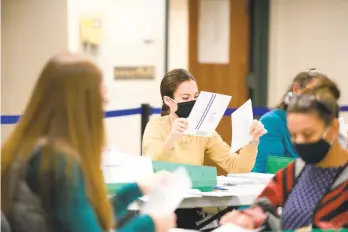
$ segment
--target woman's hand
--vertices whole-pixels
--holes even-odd
[[[252,137],[252,142],[259,142],[259,138],[263,135],[267,133],[267,130],[265,130],[264,126],[260,121],[256,120],[254,120],[251,126],[250,130],[250,134]]]
[[[170,134],[172,137],[179,138],[184,135],[184,133],[188,128],[188,122],[186,118],[176,118],[172,123],[171,131]]]
[[[255,229],[256,227],[256,223],[251,216],[244,214],[243,213],[236,210],[234,210],[224,215],[220,221],[220,224],[225,224],[232,223],[238,226],[242,227],[246,229]]]
[[[238,226],[242,227],[246,229],[253,229],[261,227],[263,225],[267,218],[267,214],[259,207],[255,207],[253,208],[249,208],[241,212],[236,210],[234,210],[222,217],[221,221],[220,222],[221,224],[232,223]]]
[[[138,182],[138,185],[143,195],[147,195],[153,188],[165,182],[167,178],[170,174],[170,172],[164,171],[160,171],[143,180]]]
[[[153,219],[155,226],[155,231],[158,232],[167,232],[171,229],[176,227],[176,215],[174,214],[170,214],[172,215],[162,216],[151,216],[152,220]]]

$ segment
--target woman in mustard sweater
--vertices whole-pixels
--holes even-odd
[[[228,173],[241,173],[250,172],[255,162],[259,138],[265,133],[263,125],[256,120],[250,129],[250,133],[253,139],[250,143],[242,148],[238,154],[230,154],[230,146],[222,140],[219,134],[215,132],[211,137],[202,137],[187,135],[183,134],[187,128],[187,119],[194,105],[199,93],[196,81],[192,74],[185,70],[181,69],[174,69],[166,74],[162,80],[160,87],[161,95],[163,102],[161,117],[156,117],[150,120],[146,127],[143,138],[143,155],[152,157],[152,159],[156,160],[173,162],[196,165],[203,165],[205,158],[208,157]]]
[[[202,137],[186,135],[184,133],[187,128],[187,119],[194,105],[199,93],[196,81],[192,74],[185,70],[181,69],[176,69],[167,73],[162,80],[160,90],[163,103],[161,117],[156,117],[150,120],[147,125],[144,133],[142,145],[143,156],[149,156],[154,160],[173,162],[185,164],[199,165],[203,165],[207,158],[212,161],[228,173],[241,173],[250,172],[255,162],[259,139],[265,132],[262,124],[256,120],[250,129],[252,141],[241,149],[238,154],[231,154],[229,145],[223,141],[219,134],[215,132],[211,137]],[[179,228],[190,229],[197,229],[197,222],[204,218],[205,213],[201,208],[195,209],[180,209],[176,211],[178,219],[177,224]]]
[[[147,215],[136,216],[120,228],[117,223],[126,214],[128,205],[142,195],[147,193],[151,185],[145,183],[133,183],[125,186],[109,200],[101,168],[101,155],[104,144],[103,105],[105,91],[102,82],[102,74],[98,67],[89,60],[78,55],[64,54],[52,58],[44,68],[37,82],[25,111],[9,138],[4,143],[1,150],[1,209],[10,222],[13,231],[48,231],[40,229],[49,227],[54,231],[75,232],[79,231],[88,232],[108,231],[116,229],[120,232],[164,232],[175,226],[175,215],[170,215],[155,216]],[[22,182],[18,185],[18,179],[14,183],[12,178],[21,173],[25,173]],[[20,186],[16,191],[10,191],[14,185]],[[16,172],[17,167],[24,167]],[[155,180],[148,182],[155,184]]]

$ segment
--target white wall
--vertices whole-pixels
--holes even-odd
[[[270,48],[269,52],[270,56],[269,69],[269,90],[268,94],[270,106],[274,106],[279,100],[290,83],[292,78],[299,72],[312,68],[316,68],[320,71],[325,73],[337,81],[342,92],[341,105],[348,105],[348,86],[347,75],[348,53],[348,0],[271,0],[270,33]],[[348,122],[348,113],[344,113],[345,121]]]
[[[66,50],[68,45],[67,34],[67,4],[66,0],[53,1],[41,0],[34,0],[28,1],[24,0],[2,0],[1,3],[1,53],[2,58],[1,61],[1,115],[19,114],[23,111],[37,77],[47,59],[54,54]],[[6,137],[13,126],[5,126],[1,125],[1,134],[2,140]]]
[[[169,25],[170,30],[169,31],[169,70],[176,68],[181,68],[188,69],[189,48],[188,46],[189,34],[188,1],[190,0],[170,0]]]
[[[105,80],[109,90],[110,103],[107,109],[111,110],[137,107],[144,102],[159,107],[161,103],[159,88],[160,81],[164,74],[164,0],[30,0],[2,0],[2,36],[1,40],[2,52],[1,114],[18,114],[22,112],[39,72],[47,58],[56,53],[68,48],[72,51],[79,51],[79,19],[83,13],[98,13],[103,15],[104,34],[100,52],[97,59],[104,72]],[[269,83],[269,106],[275,105],[281,97],[292,78],[299,71],[314,67],[332,76],[340,85],[343,96],[340,104],[348,105],[348,84],[345,80],[345,69],[348,58],[348,30],[346,24],[348,17],[348,0],[271,0]],[[169,69],[188,66],[188,0],[170,0]],[[140,154],[140,116],[131,116],[119,118],[107,119],[107,123],[109,143],[125,153]],[[113,80],[113,69],[114,65],[147,65],[155,65],[157,70],[156,79],[141,81],[129,81]],[[146,45],[142,39],[151,36],[154,42]],[[9,130],[9,126],[2,126],[2,136],[6,136]]]
[[[85,13],[96,13],[102,15],[103,25],[103,39],[97,59],[104,72],[104,79],[107,86],[110,101],[108,105],[108,110],[135,108],[139,107],[141,103],[148,103],[156,107],[160,106],[161,100],[159,90],[160,81],[164,74],[164,55],[165,1],[161,0],[83,0],[69,0],[69,46],[72,51],[79,51],[79,21],[81,16]],[[140,154],[140,115],[136,116],[130,116],[107,119],[106,122],[108,132],[109,144],[124,152],[132,154]],[[113,66],[122,66],[152,65],[156,67],[156,76],[154,80],[115,80],[113,74]],[[152,39],[152,43],[148,44],[143,41],[147,38]]]
[[[102,15],[104,35],[99,54],[96,59],[104,71],[105,82],[108,88],[110,102],[107,110],[112,110],[139,107],[141,103],[149,103],[154,106],[159,107],[161,103],[159,88],[160,81],[164,74],[164,56],[165,0],[62,0],[57,1],[37,0],[26,1],[20,0],[2,0],[3,17],[1,23],[3,27],[2,36],[3,57],[2,82],[2,115],[20,114],[23,110],[39,72],[48,58],[55,53],[68,49],[74,52],[80,52],[79,23],[81,16],[85,13],[96,13]],[[188,21],[187,0],[171,0],[171,6],[170,18],[171,30],[169,36],[170,49],[169,68],[187,67],[188,53]],[[140,116],[130,116],[126,117],[106,119],[109,143],[125,153],[140,154]],[[157,68],[155,80],[131,81],[113,80],[113,69],[114,65],[153,65]],[[12,126],[2,126],[2,139],[6,138]],[[151,37],[152,43],[148,44],[144,43],[144,39]]]

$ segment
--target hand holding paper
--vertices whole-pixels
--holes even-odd
[[[143,195],[147,195],[148,194],[155,188],[162,183],[166,181],[167,178],[169,178],[170,172],[164,171],[160,171],[148,177],[143,180],[138,182],[138,185]]]
[[[266,133],[266,132],[262,124],[258,121],[253,119],[252,103],[250,99],[235,111],[231,114],[232,124],[232,131],[231,152],[233,153],[237,151],[241,148],[247,144],[252,141],[258,141],[259,137]]]
[[[168,215],[172,214],[179,205],[187,193],[192,187],[192,184],[189,176],[184,168],[178,168],[175,172],[171,173],[167,178],[163,179],[162,183],[161,183],[153,189],[148,196],[148,200],[145,204],[143,208],[140,210],[142,214],[146,214],[156,216]]]

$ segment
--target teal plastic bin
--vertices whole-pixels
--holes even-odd
[[[192,187],[193,189],[197,189],[203,192],[208,192],[212,191],[217,184],[217,171],[216,167],[201,166],[195,165],[191,165],[183,164],[168,162],[157,161],[153,161],[153,164],[154,172],[163,171],[163,170],[171,172],[175,171],[178,167],[184,167],[187,171],[191,179],[192,183]]]
[[[154,172],[165,171],[173,172],[179,167],[184,167],[187,171],[191,179],[192,183],[192,188],[197,189],[203,192],[208,192],[212,191],[217,184],[217,168],[213,167],[182,164],[169,162],[153,161],[153,166]],[[109,194],[113,194],[121,187],[128,183],[106,183],[107,190]]]
[[[274,174],[281,169],[285,168],[287,166],[296,159],[287,157],[272,156],[268,156],[267,161],[267,172],[273,174]]]

